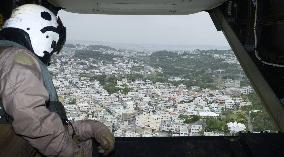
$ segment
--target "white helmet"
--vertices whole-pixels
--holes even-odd
[[[19,32],[23,33],[25,37],[22,37],[21,40],[25,40],[29,39],[29,41],[20,41],[27,43],[22,44],[32,51],[41,59],[47,64],[49,64],[50,58],[53,53],[56,52],[58,53],[62,48],[65,43],[66,39],[66,29],[63,25],[59,17],[46,8],[39,5],[31,4],[26,4],[14,9],[11,16],[4,24],[2,32],[8,31],[10,35],[12,31],[13,32],[17,32],[13,38],[17,38]],[[27,42],[31,42],[28,45]],[[19,39],[16,40],[19,42]]]

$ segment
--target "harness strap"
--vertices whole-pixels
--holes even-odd
[[[52,112],[56,112],[60,117],[63,123],[63,124],[67,125],[68,123],[68,118],[67,118],[65,110],[63,105],[58,99],[58,97],[57,92],[55,88],[52,80],[52,76],[51,76],[49,71],[48,71],[47,67],[41,60],[37,58],[38,61],[40,65],[43,79],[45,87],[47,90],[49,94],[49,101],[47,102],[46,103],[48,109]]]
[[[47,104],[47,108],[48,108],[50,112],[54,112],[58,114],[60,117],[64,125],[68,125],[69,123],[69,121],[66,115],[66,114],[63,104],[59,101],[49,101]]]
[[[11,118],[10,117],[5,111],[1,100],[0,101],[0,124],[6,124],[11,122]]]

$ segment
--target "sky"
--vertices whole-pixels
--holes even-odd
[[[67,41],[74,40],[98,42],[106,42],[138,44],[165,45],[208,45],[220,47],[229,47],[227,42],[222,32],[217,32],[217,31],[208,13],[204,12],[188,15],[140,15],[106,15],[78,14],[61,11],[59,15],[67,29]]]

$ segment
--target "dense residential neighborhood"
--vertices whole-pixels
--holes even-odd
[[[56,56],[53,65],[49,67],[54,79],[54,83],[57,89],[60,99],[63,103],[70,120],[94,119],[105,123],[114,133],[118,137],[151,137],[155,136],[159,137],[170,136],[198,136],[202,135],[209,136],[232,135],[242,131],[250,131],[259,130],[253,128],[254,123],[258,120],[257,116],[264,112],[260,106],[256,107],[251,97],[256,95],[242,71],[234,55],[230,50],[222,51],[214,50],[210,51],[196,50],[166,52],[142,52],[112,48],[107,46],[95,45],[82,45],[68,44],[64,49],[62,53]],[[215,66],[214,60],[221,65]],[[202,61],[202,65],[195,65]],[[203,63],[210,63],[208,66]]]

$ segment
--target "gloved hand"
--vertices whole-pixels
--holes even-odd
[[[92,120],[80,120],[82,121],[78,121],[72,122],[72,123],[74,130],[80,141],[85,141],[90,139],[93,138],[99,143],[100,147],[99,150],[101,154],[102,152],[104,156],[108,155],[114,148],[114,146],[115,140],[113,135],[107,126],[106,126],[100,122]]]
[[[77,152],[76,151],[74,157],[90,157],[94,156],[92,154],[93,151],[92,146],[92,140],[88,140],[86,141],[85,141],[78,143],[79,149]]]

